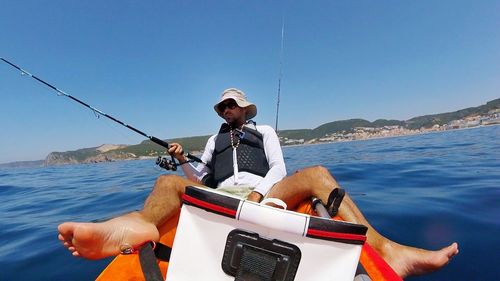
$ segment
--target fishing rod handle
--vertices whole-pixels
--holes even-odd
[[[166,142],[153,136],[149,137],[151,141],[152,141],[157,144],[164,147],[164,148],[169,149],[170,147],[170,145]]]
[[[166,148],[167,149],[171,148],[170,147],[170,145],[166,142],[151,135],[150,140],[157,144]],[[196,162],[200,163],[204,162],[201,159],[189,153],[187,153],[186,157]]]
[[[199,163],[203,163],[203,161],[199,158],[189,153],[187,153],[186,157],[194,161]]]

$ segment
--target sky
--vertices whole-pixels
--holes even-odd
[[[148,134],[162,139],[214,134],[222,121],[212,109],[224,89],[234,87],[241,88],[258,108],[257,123],[274,126],[280,67],[282,71],[279,130],[313,128],[332,121],[357,118],[373,121],[380,118],[406,120],[417,116],[454,111],[483,104],[500,96],[500,1],[425,0],[419,1],[342,1],[338,0],[298,1],[150,1],[0,0],[0,56],[73,96]],[[0,163],[44,159],[50,152],[73,150],[105,144],[137,144],[146,138],[103,117],[99,118],[90,110],[46,87],[0,61]],[[283,55],[281,60],[282,30],[284,21]]]

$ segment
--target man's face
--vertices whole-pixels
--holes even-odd
[[[229,99],[219,104],[218,108],[226,122],[234,126],[239,126],[245,122],[246,118],[246,109],[244,108],[239,107],[236,102],[232,99]]]

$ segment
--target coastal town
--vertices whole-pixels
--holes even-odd
[[[410,129],[403,126],[393,125],[395,126],[371,127],[356,127],[350,132],[344,131],[328,134],[322,137],[309,140],[288,138],[280,136],[280,142],[284,145],[292,145],[311,144],[337,142],[371,139],[376,138],[392,137],[409,135],[413,135],[425,133],[458,129],[474,128],[475,127],[500,124],[500,109],[494,109],[483,115],[477,115],[469,116],[465,118],[452,121],[442,125],[437,124],[427,128],[425,126],[418,129]]]

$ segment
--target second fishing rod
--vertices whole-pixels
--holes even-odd
[[[149,139],[153,142],[169,150],[170,145],[166,142],[156,137],[147,134],[140,130],[121,121],[106,113],[67,93],[61,90],[49,83],[32,74],[13,63],[3,58],[0,58],[2,61],[21,72],[21,74],[30,76],[30,77],[57,92],[58,95],[62,95],[88,108],[94,112],[98,116],[103,116],[133,131]],[[163,157],[158,157],[156,162],[159,166],[168,170],[176,170],[178,165],[172,155],[171,160]],[[190,162],[202,162],[202,160],[195,156],[187,152],[186,156]]]

